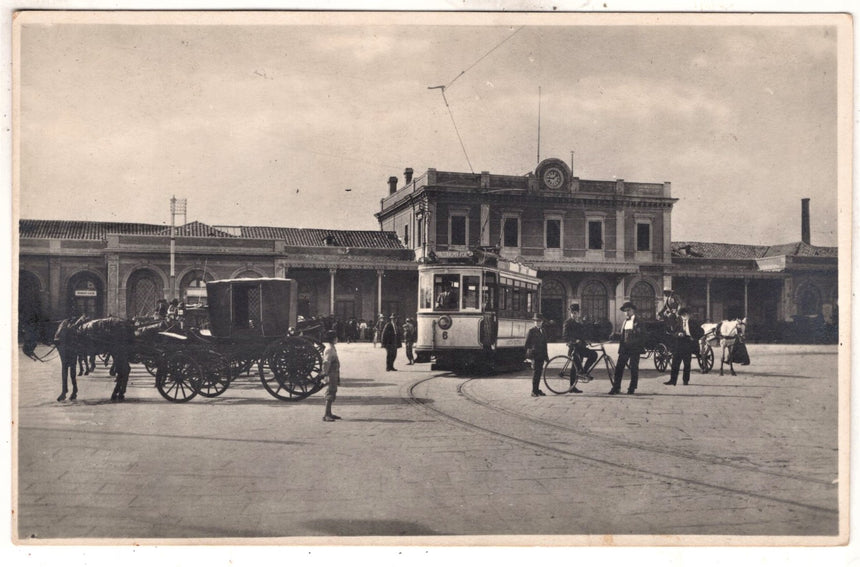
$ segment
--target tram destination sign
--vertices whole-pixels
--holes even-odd
[[[93,290],[87,289],[85,290],[75,290],[74,296],[78,297],[96,297],[97,295],[97,290]]]

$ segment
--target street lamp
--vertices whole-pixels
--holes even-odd
[[[183,216],[183,223],[187,222],[186,214],[187,206],[187,199],[178,199],[174,196],[170,199],[171,221],[170,257],[170,277],[171,299],[175,297],[176,286],[175,285],[175,220],[177,215]]]

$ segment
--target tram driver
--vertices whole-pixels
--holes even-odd
[[[455,309],[458,307],[459,301],[457,290],[453,286],[451,282],[447,282],[441,293],[437,296],[436,303],[436,309]]]

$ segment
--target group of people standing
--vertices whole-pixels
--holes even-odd
[[[626,367],[630,368],[630,379],[626,394],[633,395],[638,386],[640,356],[645,350],[644,330],[636,313],[636,305],[629,301],[620,306],[626,317],[618,333],[614,335],[619,341],[618,357],[609,395],[621,394],[623,374]],[[676,386],[679,373],[683,364],[682,380],[685,385],[689,383],[692,357],[699,350],[699,341],[704,333],[701,323],[691,318],[688,308],[682,308],[665,318],[666,328],[672,340],[672,361],[670,379],[663,384]],[[590,377],[590,373],[598,357],[597,352],[587,347],[589,338],[582,323],[579,305],[573,304],[569,307],[570,314],[563,327],[563,339],[567,344],[577,373]],[[543,326],[544,318],[539,312],[534,317],[535,326],[528,333],[525,344],[527,357],[533,360],[532,396],[537,397],[546,395],[539,387],[543,369],[548,359],[548,342]],[[583,393],[572,383],[571,393]]]

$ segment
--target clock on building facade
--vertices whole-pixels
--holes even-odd
[[[555,158],[549,158],[541,162],[536,169],[535,173],[542,189],[554,191],[562,191],[569,189],[571,178],[571,173],[569,167],[562,160]]]

